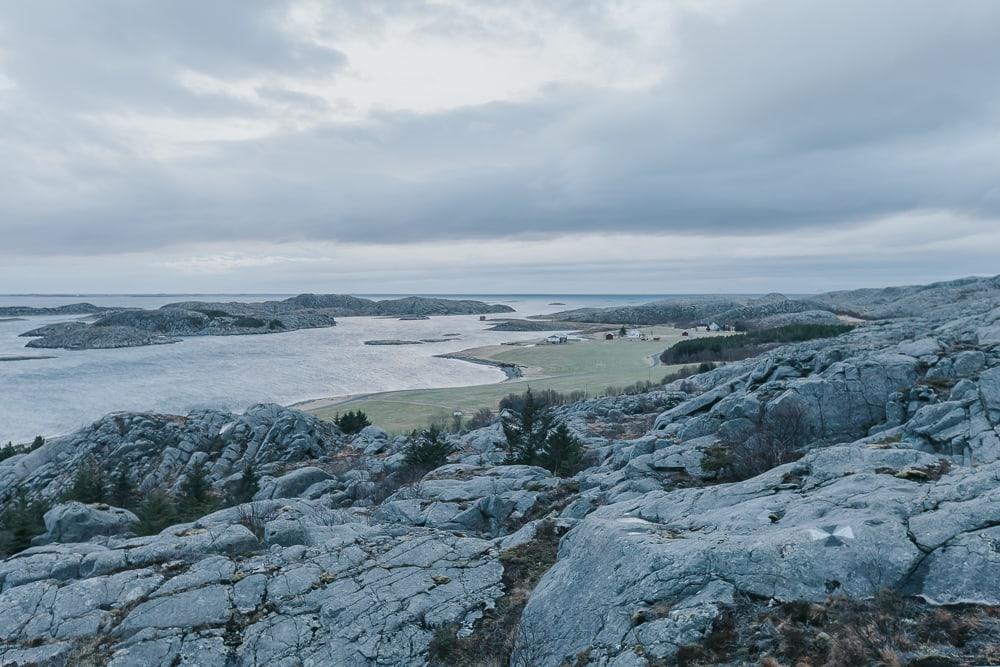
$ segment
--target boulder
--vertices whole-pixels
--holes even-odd
[[[67,543],[88,541],[96,537],[103,537],[128,533],[139,523],[138,517],[128,510],[103,504],[92,504],[88,505],[74,501],[58,505],[44,514],[44,521],[46,532],[33,540],[33,544],[41,545],[56,542]]]

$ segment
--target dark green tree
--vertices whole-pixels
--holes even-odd
[[[558,476],[565,477],[571,476],[580,470],[582,461],[583,449],[579,440],[571,434],[565,423],[561,423],[549,433],[539,457],[538,463]]]
[[[152,535],[160,532],[178,521],[177,511],[172,499],[168,494],[161,490],[155,490],[145,496],[136,513],[140,521],[136,530],[139,535]]]
[[[623,324],[620,328],[619,332],[619,336],[622,337],[626,337],[627,333],[626,327]]]
[[[113,481],[109,500],[114,506],[123,508],[130,509],[135,505],[137,490],[126,468],[122,465],[118,470]]]
[[[448,457],[453,451],[453,447],[446,439],[438,426],[433,425],[420,433],[414,432],[411,436],[411,441],[405,451],[404,465],[413,468],[419,468],[429,470],[445,465],[448,461]]]
[[[502,427],[507,443],[506,463],[511,464],[535,465],[538,461],[552,425],[551,410],[537,401],[529,388],[526,392],[521,410],[515,413],[508,411],[502,416]]]
[[[349,411],[341,415],[336,416],[334,420],[335,424],[346,434],[355,434],[371,424],[366,414],[360,410],[355,411]]]
[[[41,435],[37,435],[34,439],[31,446],[32,451],[37,449],[44,445],[45,439]]]
[[[7,553],[17,553],[31,546],[32,538],[44,532],[44,524],[43,517],[47,508],[44,503],[30,501],[22,489],[8,508],[3,517],[3,527],[8,536],[3,551]]]
[[[105,502],[106,496],[104,471],[95,460],[87,460],[79,465],[70,488],[64,495],[64,500],[85,503],[98,503]]]
[[[215,504],[210,494],[210,486],[208,478],[209,472],[203,462],[200,461],[192,465],[180,489],[179,510],[182,518],[188,520],[197,518],[211,511]]]

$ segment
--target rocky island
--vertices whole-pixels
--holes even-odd
[[[26,332],[21,336],[33,338],[26,346],[36,348],[91,349],[128,347],[174,343],[187,336],[269,334],[303,329],[335,326],[337,317],[366,316],[425,317],[435,315],[482,314],[512,312],[509,306],[487,304],[479,301],[413,297],[377,301],[345,295],[324,295],[302,294],[280,301],[248,302],[181,302],[168,304],[154,310],[132,309],[116,309],[102,312],[88,310],[96,307],[85,304],[64,307],[67,312],[98,312],[92,322],[79,321],[46,325]],[[35,309],[12,309],[24,315],[53,314],[51,308]]]
[[[6,560],[0,563],[0,659],[4,664],[401,665],[501,664],[505,665],[828,664],[972,665],[994,661],[1000,629],[1000,577],[1000,281],[976,279],[974,298],[957,300],[954,283],[912,292],[921,313],[870,321],[838,336],[786,345],[636,394],[554,404],[544,410],[582,450],[578,460],[547,453],[531,460],[511,457],[528,403],[512,406],[503,418],[461,433],[393,437],[375,426],[345,429],[293,409],[261,404],[241,414],[201,410],[184,416],[114,413],[75,433],[16,449],[0,462]],[[894,300],[868,293],[824,302],[862,315]],[[434,464],[416,456],[430,442],[442,455]]]

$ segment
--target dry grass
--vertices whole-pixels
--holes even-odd
[[[432,666],[465,667],[500,667],[512,664],[511,657],[515,650],[523,653],[533,645],[532,639],[520,625],[521,614],[531,593],[541,578],[555,562],[560,535],[553,522],[540,525],[532,541],[502,553],[504,595],[497,600],[495,608],[484,612],[484,616],[476,624],[473,633],[467,637],[456,637],[458,626],[447,626],[436,630],[428,650],[428,663]],[[518,659],[527,667],[532,664],[530,658],[523,655]]]
[[[678,664],[689,667],[699,667],[727,662],[804,667],[854,667],[868,665],[891,667],[920,664],[947,667],[972,664],[1000,664],[998,608],[969,606],[946,608],[932,607],[916,599],[902,597],[884,590],[872,600],[862,601],[832,598],[821,604],[794,602],[771,606],[760,600],[745,600],[724,610],[716,620],[711,631],[702,643],[683,647],[678,656]]]

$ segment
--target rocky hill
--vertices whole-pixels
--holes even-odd
[[[674,297],[640,305],[603,308],[586,308],[564,311],[544,316],[549,319],[559,321],[638,325],[669,324],[685,327],[714,322],[733,325],[738,324],[753,327],[760,321],[767,320],[769,326],[780,326],[788,324],[827,324],[837,319],[828,306],[810,300],[789,298],[779,294],[770,294],[762,297],[724,297],[709,295]]]
[[[355,316],[396,316],[423,317],[431,315],[446,315],[512,312],[508,306],[492,305],[477,301],[414,297],[378,301],[343,295],[321,295],[303,294],[280,301],[250,302],[182,302],[168,304],[154,310],[118,309],[101,314],[92,322],[59,323],[36,328],[21,335],[33,338],[26,347],[45,348],[85,349],[128,347],[178,342],[184,336],[267,334],[310,328],[334,327],[336,317]]]
[[[680,296],[635,306],[578,309],[546,315],[547,320],[643,325],[672,324],[683,327],[714,322],[756,329],[797,324],[834,324],[839,314],[868,320],[907,317],[958,317],[969,308],[977,309],[1000,305],[1000,276],[989,278],[969,278],[920,286],[880,288],[831,292],[805,298],[790,298],[780,294],[771,294],[761,297]]]
[[[972,665],[996,662],[1000,624],[1000,311],[988,300],[965,302],[961,315],[932,310],[929,316],[868,323],[838,337],[789,345],[639,394],[592,399],[555,408],[554,413],[586,446],[583,469],[567,478],[535,466],[505,465],[504,436],[497,423],[450,439],[455,450],[447,464],[417,475],[406,466],[409,441],[369,426],[354,436],[294,409],[262,404],[240,415],[205,410],[182,416],[118,414],[0,461],[0,495],[7,517],[40,502],[50,508],[32,546],[0,562],[0,663],[15,665],[295,665],[634,665],[689,664]],[[136,508],[62,501],[79,483],[81,469],[114,481],[125,472],[142,496],[190,494],[201,483],[218,504],[146,535]],[[253,477],[252,499],[243,495]]]

